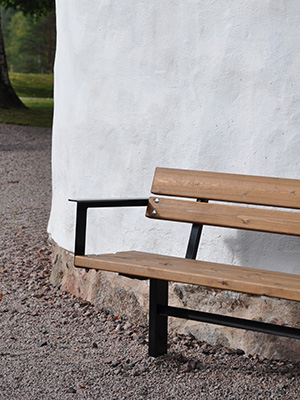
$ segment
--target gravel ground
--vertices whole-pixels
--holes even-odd
[[[0,204],[1,222],[0,243],[0,399],[61,399],[269,399],[300,400],[300,365],[288,362],[270,361],[254,356],[245,356],[242,351],[234,351],[197,342],[193,337],[171,336],[169,354],[156,359],[147,357],[147,327],[133,326],[130,322],[96,309],[87,302],[76,298],[49,285],[51,265],[50,252],[46,230],[51,201],[50,162],[51,129],[0,125],[0,177],[1,183]]]

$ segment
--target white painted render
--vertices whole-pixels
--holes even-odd
[[[53,198],[49,229],[50,236],[62,247],[73,252],[75,204],[68,202],[68,198],[127,198],[148,196],[155,167],[159,166],[293,178],[300,178],[299,165],[300,143],[300,3],[296,0],[249,0],[242,2],[229,0],[57,0],[57,18],[58,40],[55,68],[55,106],[53,136]],[[184,256],[189,227],[185,225],[153,221],[144,218],[144,209],[119,210],[93,210],[89,215],[88,252],[101,252],[136,249]],[[300,272],[299,250],[300,242],[299,238],[206,228],[201,247],[201,258],[264,268]]]

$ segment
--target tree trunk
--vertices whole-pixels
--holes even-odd
[[[0,108],[26,108],[26,107],[19,98],[12,87],[11,83],[9,79],[7,63],[2,30],[2,24],[1,11],[0,13]]]

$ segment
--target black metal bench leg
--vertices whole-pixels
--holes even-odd
[[[167,306],[168,304],[168,281],[161,280],[155,279],[150,279],[150,298],[149,321],[149,355],[154,357],[167,353],[168,320],[168,316],[163,316],[158,314],[158,305]]]

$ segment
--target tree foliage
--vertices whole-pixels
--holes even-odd
[[[26,15],[31,15],[37,17],[44,15],[45,15],[49,12],[53,12],[55,8],[55,0],[0,0],[0,4],[4,7],[7,8],[11,7],[15,9],[17,9],[21,11]]]
[[[33,16],[26,16],[20,11],[15,11],[11,9],[3,12],[3,34],[5,43],[7,59],[7,63],[10,71],[28,73],[52,73],[55,53],[56,36],[55,19],[53,12],[41,17],[35,22]]]

